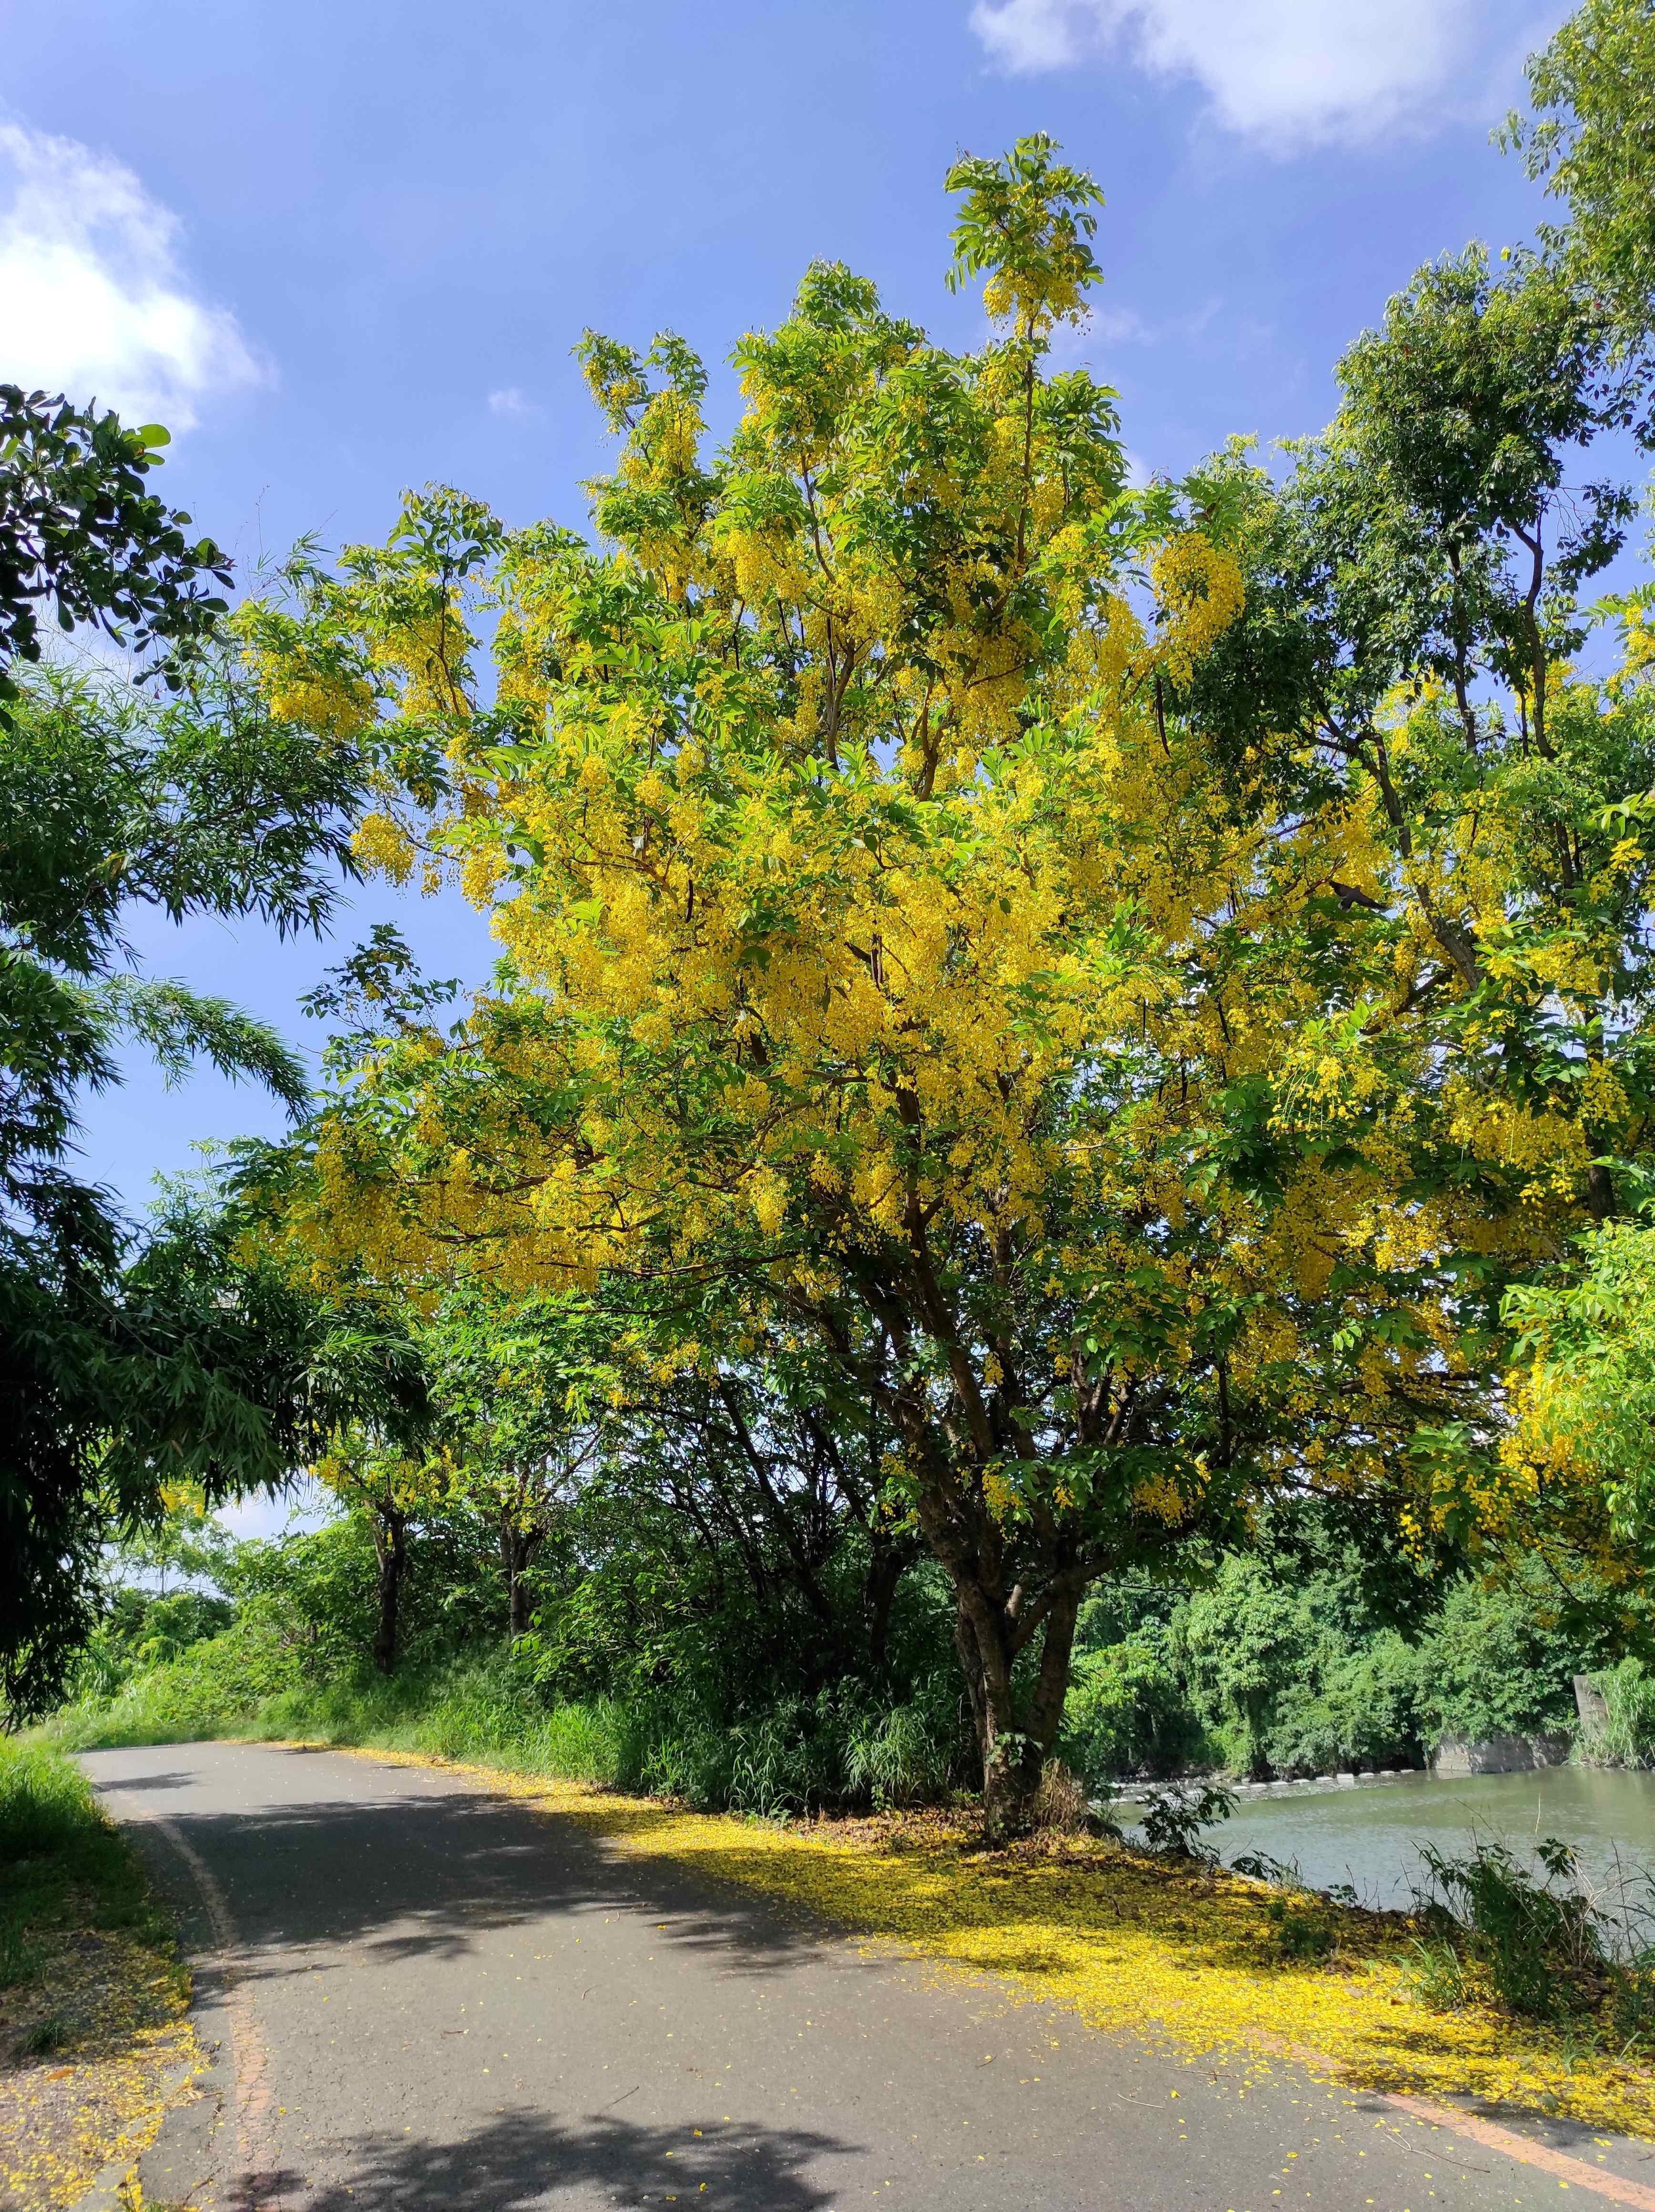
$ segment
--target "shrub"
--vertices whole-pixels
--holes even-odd
[[[845,1753],[845,1781],[851,1796],[864,1796],[876,1808],[907,1806],[939,1800],[975,1765],[975,1752],[956,1677],[936,1674],[920,1681],[910,1699],[885,1709],[868,1708],[858,1715],[849,1731]]]
[[[1434,1932],[1415,1937],[1411,1943],[1406,1979],[1414,1995],[1428,2010],[1445,2011],[1458,2009],[1467,2002],[1470,1993],[1465,1961],[1455,1940],[1443,1932]]]
[[[1639,1659],[1629,1658],[1589,1678],[1603,1699],[1608,1711],[1603,1721],[1582,1729],[1582,1755],[1593,1764],[1636,1768],[1655,1767],[1655,1680]]]
[[[853,1686],[808,1698],[790,1698],[731,1723],[718,1723],[682,1686],[658,1690],[634,1706],[629,1771],[622,1784],[678,1797],[699,1808],[737,1810],[768,1816],[858,1802],[882,1807],[933,1801],[943,1795],[969,1754],[955,1685],[944,1676],[922,1682],[911,1699],[885,1706]]]
[[[1314,1774],[1364,1765],[1373,1766],[1411,1764],[1418,1744],[1419,1654],[1396,1631],[1385,1631],[1349,1650],[1325,1658],[1318,1679],[1288,1683],[1276,1694],[1273,1716],[1264,1739],[1264,1748],[1271,1771],[1284,1774]]]
[[[1531,2018],[1550,2019],[1588,2009],[1601,1998],[1611,1978],[1600,1917],[1585,1893],[1563,1885],[1575,1874],[1574,1854],[1557,1838],[1549,1837],[1538,1847],[1543,1872],[1537,1881],[1502,1844],[1485,1841],[1463,1857],[1451,1859],[1428,1844],[1420,1851],[1438,1894],[1424,1901],[1431,1941],[1422,1946],[1416,1980],[1422,1988],[1434,1986],[1442,2002],[1454,1979],[1441,1956],[1441,1943],[1449,1939],[1459,1956],[1481,1969],[1495,1999],[1511,2012]]]
[[[1238,1802],[1233,1792],[1218,1785],[1204,1784],[1196,1788],[1160,1790],[1150,1792],[1143,1803],[1142,1826],[1144,1842],[1149,1849],[1176,1857],[1214,1859],[1216,1854],[1197,1840],[1202,1830],[1231,1816]]]
[[[0,1891],[6,1903],[0,1925],[0,1986],[34,1980],[45,1956],[36,1940],[48,1931],[87,1926],[133,1928],[149,1922],[150,1910],[142,1875],[131,1850],[101,1811],[85,1777],[59,1752],[47,1743],[0,1737]]]
[[[1339,1923],[1334,1911],[1314,1893],[1296,1890],[1266,1899],[1265,1916],[1271,1930],[1273,1949],[1280,1959],[1293,1964],[1326,1960],[1338,1946]]]
[[[88,1783],[78,1770],[45,1745],[0,1739],[0,1866],[15,1867],[17,1863],[42,1856],[72,1856],[91,1836],[101,1836],[103,1824]]]
[[[122,1682],[111,1695],[88,1693],[48,1723],[52,1740],[70,1749],[232,1735],[264,1740],[297,1738],[410,1751],[677,1797],[701,1809],[738,1809],[771,1816],[848,1801],[893,1805],[932,1800],[948,1789],[963,1753],[958,1692],[947,1676],[926,1680],[901,1705],[882,1705],[855,1688],[781,1700],[728,1723],[713,1717],[691,1684],[668,1684],[632,1698],[559,1699],[516,1652],[497,1647],[481,1656],[405,1667],[388,1679],[358,1663],[318,1671],[311,1648],[283,1633],[283,1608],[263,1595],[248,1601],[232,1630]]]
[[[1494,1586],[1468,1577],[1451,1588],[1420,1652],[1421,1711],[1428,1736],[1434,1741],[1448,1736],[1472,1741],[1503,1734],[1573,1733],[1577,1723],[1571,1678],[1595,1664],[1604,1650],[1602,1636],[1561,1620],[1557,1596],[1538,1572],[1527,1572],[1512,1582]]]
[[[188,1647],[179,1657],[119,1679],[112,1692],[103,1694],[95,1685],[77,1703],[62,1710],[47,1726],[52,1739],[69,1748],[190,1741],[247,1731],[264,1700],[295,1686],[301,1679],[300,1656],[264,1607],[253,1602],[225,1633]]]
[[[1172,1774],[1198,1753],[1201,1730],[1183,1687],[1163,1653],[1148,1641],[1134,1640],[1082,1654],[1077,1661],[1065,1708],[1059,1755],[1091,1792],[1097,1795],[1112,1779]]]
[[[1058,1759],[1046,1764],[1032,1806],[1032,1825],[1036,1831],[1057,1834],[1076,1835],[1085,1832],[1090,1825],[1088,1795],[1079,1778]]]

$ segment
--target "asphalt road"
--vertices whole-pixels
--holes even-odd
[[[197,1960],[202,2035],[219,2052],[206,2097],[171,2120],[142,2169],[146,2203],[218,2212],[518,2212],[691,2204],[748,2212],[841,2212],[871,2203],[912,2212],[1420,2212],[1558,2203],[1561,2188],[1655,2212],[1655,2154],[1555,2124],[1455,2132],[1385,2099],[1334,2090],[1278,2062],[1264,2079],[1238,2057],[1179,2056],[1086,2028],[1073,2014],[920,1960],[882,1954],[595,1838],[581,1825],[488,1793],[470,1776],[308,1751],[203,1744],[94,1753],[83,1761],[112,1814],[131,1822]]]

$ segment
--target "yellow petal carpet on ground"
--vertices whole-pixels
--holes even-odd
[[[11,2057],[0,2072],[0,2199],[10,2212],[39,2212],[77,2203],[101,2172],[114,2165],[132,2166],[154,2141],[167,2109],[190,2094],[189,2084],[205,2060],[185,2012],[189,1983],[174,1960],[130,1937],[76,1932],[52,1942],[39,1988],[30,2004],[3,2021],[14,2053],[27,2039],[33,2014],[62,2019],[65,2027],[59,2047],[43,2054]]]
[[[463,1766],[630,1854],[664,1858],[949,1967],[1004,1978],[1016,1994],[1070,2006],[1088,2027],[1136,2032],[1186,2049],[1298,2059],[1348,2086],[1479,2098],[1626,2134],[1655,2137],[1655,2074],[1579,2033],[1513,2018],[1488,2005],[1434,2012],[1413,1996],[1407,1970],[1413,1930],[1403,1916],[1325,1908],[1338,1936],[1331,1955],[1318,1962],[1283,1958],[1269,1891],[1240,1877],[1081,1840],[985,1852],[960,1821],[912,1814],[853,1823],[773,1825],[603,1793],[580,1784]],[[400,1764],[451,1763],[373,1752]]]
[[[49,1744],[0,1736],[0,2201],[8,2212],[44,2212],[77,2203],[105,2170],[129,2168],[154,2140],[167,2108],[187,2099],[206,2059],[187,2015],[191,1978],[177,1955],[171,1927],[156,1909],[139,1860],[96,1802],[85,1777]]]

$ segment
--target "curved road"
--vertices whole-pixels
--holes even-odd
[[[762,1904],[606,1845],[578,1824],[488,1793],[471,1776],[322,1752],[209,1744],[94,1753],[82,1761],[112,1814],[130,1822],[196,1956],[201,2033],[218,2054],[206,2097],[173,2117],[142,2168],[146,2202],[215,2212],[519,2212],[693,2204],[749,2212],[840,2212],[874,2203],[912,2212],[1437,2212],[1586,2202],[1655,2209],[1655,2153],[1555,2124],[1436,2125],[1397,2101],[1333,2090],[1280,2064],[1262,2079],[1235,2058],[1187,2059],[1086,2029],[1070,2014],[794,1923]]]

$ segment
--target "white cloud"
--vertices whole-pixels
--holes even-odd
[[[131,169],[73,140],[0,124],[0,380],[58,391],[82,404],[94,398],[132,420],[161,419],[176,431],[196,423],[197,401],[269,380],[228,311],[197,297],[178,260],[179,219],[149,195]]]
[[[489,392],[487,402],[489,412],[498,419],[511,421],[523,421],[530,418],[539,411],[519,387],[509,386]]]
[[[1161,334],[1147,323],[1135,308],[1094,307],[1077,331],[1077,337],[1108,347],[1155,343]]]
[[[1434,98],[1452,78],[1489,19],[1487,0],[977,0],[970,21],[991,58],[1015,72],[1035,72],[1070,65],[1108,42],[1124,43],[1137,61],[1160,74],[1192,76],[1203,86],[1221,120],[1239,132],[1279,141],[1373,137]]]
[[[1070,65],[1078,58],[1079,48],[1072,21],[1076,11],[1070,0],[978,0],[970,17],[973,27],[991,56],[1015,73],[1032,73]]]

